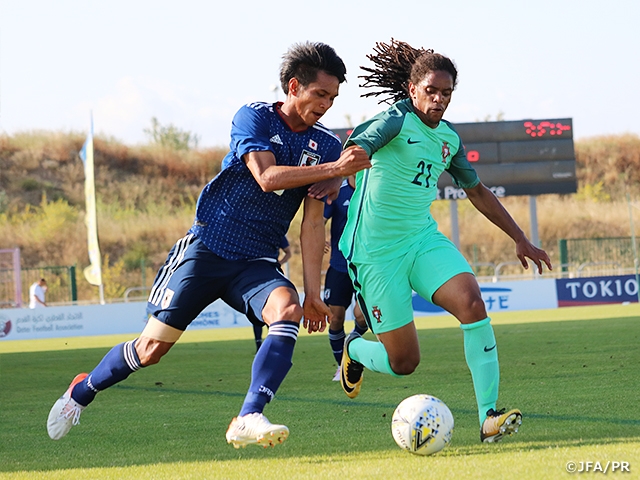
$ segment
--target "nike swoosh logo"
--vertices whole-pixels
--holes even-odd
[[[354,391],[355,387],[351,387],[348,383],[343,371],[341,368],[341,382],[343,387],[347,393],[350,393]]]
[[[412,141],[410,137],[407,141],[408,144],[413,144],[420,143],[420,141]]]
[[[482,393],[484,399],[488,399],[492,393],[492,392],[494,389],[495,385],[495,381],[493,381],[489,386],[487,390],[483,392]]]
[[[496,348],[497,344],[493,344],[495,345],[489,348],[485,346],[484,348],[484,352],[488,352]]]

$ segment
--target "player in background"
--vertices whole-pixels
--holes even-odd
[[[291,247],[287,237],[285,234],[282,239],[280,246],[280,250],[282,251],[282,256],[278,258],[278,262],[282,267],[288,262],[292,255]]]
[[[271,328],[253,362],[250,386],[239,413],[230,423],[225,439],[237,448],[250,444],[273,445],[286,439],[290,430],[284,425],[271,424],[262,412],[268,402],[272,400],[289,370],[301,320],[309,333],[324,330],[330,311],[321,298],[321,267],[324,245],[323,197],[333,188],[336,194],[342,178],[370,165],[368,155],[359,147],[342,150],[339,138],[318,122],[332,105],[345,78],[346,68],[333,49],[327,44],[306,42],[292,46],[284,56],[280,71],[281,85],[286,95],[284,103],[253,102],[240,108],[232,122],[228,166],[204,187],[197,202],[194,222],[186,236],[178,240],[158,273],[151,290],[148,305],[149,319],[139,338],[114,346],[90,373],[76,376],[67,390],[51,409],[47,423],[48,433],[52,439],[61,439],[77,423],[84,408],[91,403],[99,392],[125,379],[140,368],[155,364],[168,352],[194,318],[209,304],[220,298],[254,322],[264,322]],[[304,200],[301,237],[305,298],[302,308],[295,286],[281,273],[277,260],[280,242]]]
[[[278,258],[278,262],[281,267],[287,263],[290,258],[292,254],[290,245],[286,235],[283,237],[279,247],[282,252],[282,257]],[[262,344],[262,334],[264,323],[254,322],[256,323],[252,323],[254,335],[254,339],[256,347],[256,353],[259,349]]]
[[[392,39],[390,44],[379,43],[368,58],[374,63],[374,68],[366,68],[365,86],[380,89],[364,96],[386,94],[393,103],[389,108],[354,129],[346,145],[362,147],[372,158],[372,167],[357,174],[356,189],[351,201],[347,223],[340,242],[367,323],[380,342],[368,341],[353,332],[346,339],[342,364],[341,383],[348,396],[354,398],[360,390],[364,368],[396,376],[411,374],[419,364],[420,356],[418,337],[413,319],[412,290],[451,313],[459,320],[463,333],[465,358],[472,375],[479,416],[481,442],[494,442],[517,431],[522,415],[518,409],[497,411],[498,389],[500,376],[496,341],[477,281],[470,266],[451,241],[438,231],[436,223],[430,214],[431,203],[436,199],[438,177],[446,170],[466,193],[472,205],[514,240],[516,254],[524,268],[528,268],[527,258],[532,260],[541,274],[544,263],[551,270],[548,254],[533,245],[492,192],[484,186],[467,160],[461,140],[451,124],[442,118],[450,102],[457,80],[457,69],[450,59],[431,50],[418,49]]]
[[[330,233],[330,241],[325,249],[325,253],[330,250],[330,263],[325,277],[324,296],[325,302],[331,310],[328,334],[331,349],[338,366],[332,381],[340,381],[341,363],[346,335],[345,334],[344,325],[347,308],[351,305],[355,292],[347,270],[347,262],[337,246],[346,223],[349,204],[354,190],[355,182],[355,176],[351,175],[343,181],[337,198],[333,202],[325,204],[324,213],[325,221],[331,220]],[[353,330],[362,336],[367,330],[367,326],[359,307],[356,302],[354,309],[355,321]]]

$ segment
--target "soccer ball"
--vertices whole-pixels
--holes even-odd
[[[399,447],[411,453],[419,455],[431,455],[441,450],[451,441],[454,425],[454,420],[450,410],[442,401],[435,397],[424,394],[417,394],[403,400],[397,407],[393,415],[391,427],[393,437]]]

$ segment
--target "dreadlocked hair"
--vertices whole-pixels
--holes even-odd
[[[377,88],[378,90],[365,93],[361,97],[373,97],[384,96],[377,103],[394,103],[409,97],[409,82],[416,84],[423,80],[428,73],[433,71],[444,70],[452,75],[454,88],[457,82],[457,69],[450,59],[440,54],[434,53],[433,49],[414,48],[406,42],[398,41],[392,38],[390,43],[376,42],[374,53],[366,56],[373,63],[375,67],[359,67],[370,74],[357,77],[365,80],[360,86],[364,88]]]

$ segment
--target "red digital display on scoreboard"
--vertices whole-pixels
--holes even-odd
[[[577,191],[577,183],[575,171],[575,158],[571,118],[526,119],[511,121],[460,123],[452,124],[463,142],[467,159],[473,166],[484,184],[501,192],[501,196],[519,195],[558,194],[573,193]],[[438,182],[438,188],[456,189],[448,175],[442,175]],[[333,130],[344,142],[353,128]],[[451,198],[446,193],[440,198]]]
[[[559,136],[563,135],[564,132],[571,132],[571,126],[560,122],[544,121],[525,121],[523,125],[527,134],[532,137]]]

